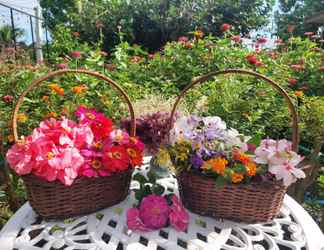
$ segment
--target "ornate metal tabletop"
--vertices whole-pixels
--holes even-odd
[[[313,250],[324,250],[324,237],[320,229],[304,209],[287,194],[281,212],[271,223],[263,224],[242,224],[224,220],[216,220],[190,213],[190,223],[187,232],[178,232],[171,228],[166,228],[157,231],[146,233],[131,232],[126,226],[126,210],[135,203],[134,195],[132,191],[127,199],[116,206],[85,216],[59,221],[44,221],[39,219],[28,203],[21,207],[0,232],[0,250],[38,250],[42,249],[53,250],[147,250],[254,250],[302,250],[306,249]],[[158,180],[160,184],[164,186],[168,192],[177,192],[176,179],[169,177]],[[149,158],[147,158],[141,171],[145,173],[148,169]],[[133,180],[131,188],[135,189],[139,184]]]

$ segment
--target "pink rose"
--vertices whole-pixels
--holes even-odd
[[[131,208],[127,210],[127,225],[130,230],[137,231],[137,230],[140,231],[145,232],[152,231],[147,227],[146,227],[140,218],[140,214],[138,209],[136,208]]]

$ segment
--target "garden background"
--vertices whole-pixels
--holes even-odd
[[[323,23],[306,21],[323,10],[323,0],[247,0],[243,1],[227,0],[185,0],[140,0],[100,1],[40,0],[43,16],[50,31],[49,55],[43,63],[37,64],[33,62],[32,45],[21,44],[14,50],[11,29],[6,25],[0,26],[0,118],[1,137],[0,180],[0,228],[26,199],[25,191],[20,179],[8,170],[4,154],[13,142],[13,136],[10,127],[12,109],[20,93],[36,78],[56,69],[81,68],[100,72],[112,78],[126,90],[134,103],[138,120],[138,131],[151,148],[158,147],[166,130],[167,114],[176,96],[193,78],[215,70],[242,68],[256,71],[269,77],[279,83],[293,99],[300,116],[301,138],[299,150],[306,156],[305,165],[310,165],[307,178],[299,182],[291,188],[290,194],[308,210],[324,230],[324,194],[323,148],[324,138],[324,84]],[[218,78],[192,90],[181,105],[181,113],[194,113],[202,115],[218,115],[230,126],[257,139],[268,136],[272,138],[289,138],[291,134],[288,109],[281,98],[267,84],[247,76],[227,76]],[[20,134],[27,134],[44,118],[64,116],[71,116],[78,105],[85,105],[99,108],[116,121],[124,125],[127,118],[126,108],[114,91],[97,80],[88,76],[77,76],[69,75],[51,79],[27,96],[18,117]],[[16,28],[15,35],[23,35],[23,30]]]

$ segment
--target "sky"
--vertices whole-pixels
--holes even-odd
[[[31,41],[31,33],[30,18],[25,15],[18,13],[14,11],[14,20],[15,26],[24,29],[24,36],[20,39],[17,41],[24,41],[28,43],[28,45]],[[13,7],[28,13],[35,15],[34,7],[39,6],[37,0],[0,0],[0,3],[2,3]],[[0,26],[8,24],[12,25],[11,24],[10,13],[9,9],[4,7],[0,5]],[[33,27],[35,30],[35,19],[33,19]],[[42,38],[45,40],[45,37]]]

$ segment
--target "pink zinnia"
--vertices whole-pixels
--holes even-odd
[[[305,36],[309,36],[309,37],[314,35],[314,32],[305,32],[304,34]]]
[[[146,226],[151,229],[159,229],[166,226],[168,221],[170,210],[170,209],[165,198],[164,197],[152,194],[147,196],[142,200],[139,211],[139,215],[145,226]]]
[[[240,43],[241,41],[241,37],[238,35],[234,35],[236,36],[232,36],[231,39],[233,41],[236,43]]]
[[[188,40],[188,37],[182,36],[180,38],[179,36],[178,42],[184,44],[187,42],[188,42],[189,38]]]
[[[11,95],[6,95],[2,97],[2,100],[7,103],[9,103],[13,101],[14,97]]]
[[[231,30],[232,25],[228,24],[229,23],[225,23],[221,25],[220,30],[221,32],[225,32],[229,30],[230,28]]]
[[[169,215],[170,225],[176,229],[178,231],[186,231],[189,223],[189,216],[176,195],[173,195],[172,198],[172,206],[170,207],[171,211]]]
[[[265,37],[261,37],[257,39],[257,41],[259,44],[263,44],[267,42],[267,38]]]
[[[71,51],[71,55],[70,53],[71,57],[72,57],[76,59],[80,58],[81,56],[81,52],[79,51],[73,51],[72,53]]]
[[[62,70],[67,68],[67,65],[62,63],[60,64],[59,65],[58,63],[57,68]]]
[[[300,71],[304,70],[304,67],[302,65],[298,64],[294,65],[291,65],[291,68],[295,71]]]

